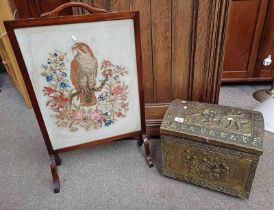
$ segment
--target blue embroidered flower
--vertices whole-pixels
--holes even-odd
[[[60,89],[64,89],[70,86],[64,81],[62,81],[59,85]]]
[[[53,79],[53,75],[51,74],[47,75],[46,76],[46,80],[47,82],[51,82]]]
[[[98,101],[102,101],[106,99],[103,97],[105,96],[101,95],[98,97]]]
[[[105,120],[104,123],[104,125],[107,126],[111,125],[113,122],[114,121],[107,119],[109,120]]]
[[[62,72],[61,75],[63,77],[67,77],[67,74],[64,72]]]
[[[54,53],[54,56],[57,57],[57,53]]]
[[[119,80],[119,76],[117,74],[114,78],[114,80]]]

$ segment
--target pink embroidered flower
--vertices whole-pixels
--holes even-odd
[[[123,87],[120,85],[114,85],[111,90],[112,94],[116,96],[121,95],[123,92]]]
[[[74,121],[76,121],[80,122],[84,117],[84,112],[82,111],[76,111],[72,114],[74,115],[72,116]]]
[[[116,112],[116,116],[119,117],[123,116],[122,115],[122,112]]]
[[[122,100],[127,100],[127,96],[125,94],[123,97],[122,95]]]
[[[128,104],[126,103],[122,103],[121,106],[122,109],[126,109],[128,106]]]
[[[102,116],[100,112],[96,111],[95,111],[91,113],[90,118],[92,121],[97,122],[95,121],[100,121],[102,118]]]
[[[111,69],[107,69],[103,71],[103,76],[106,77],[111,77],[112,75],[112,70]]]
[[[102,67],[104,68],[107,67],[112,66],[112,64],[110,60],[104,60]]]
[[[84,121],[80,121],[82,122],[79,122],[79,126],[82,127],[86,127],[87,125],[88,124]]]

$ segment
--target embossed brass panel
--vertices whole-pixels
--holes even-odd
[[[166,112],[161,128],[161,134],[167,134],[184,137],[203,142],[207,142],[211,144],[257,154],[262,154],[262,140],[264,125],[263,117],[261,113],[248,110],[211,104],[202,103],[177,100],[174,100]]]
[[[214,146],[204,147],[203,143],[184,142],[183,144],[178,144],[171,141],[163,141],[163,172],[166,176],[172,174],[173,178],[178,178],[187,181],[191,180],[191,182],[200,185],[224,192],[242,197],[248,196],[248,186],[251,185],[250,173],[253,168],[253,164],[256,164],[258,158],[248,154],[241,154],[241,152],[233,151],[232,152],[228,150],[224,152],[224,149],[218,148]]]

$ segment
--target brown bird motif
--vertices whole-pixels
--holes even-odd
[[[75,43],[72,47],[73,52],[76,52],[75,56],[71,63],[71,73],[70,75],[72,84],[73,84],[77,91],[77,92],[72,94],[71,96],[71,100],[76,96],[80,98],[80,105],[83,106],[92,106],[97,104],[97,101],[95,93],[96,89],[96,81],[98,66],[98,62],[91,49],[87,44],[83,43]]]

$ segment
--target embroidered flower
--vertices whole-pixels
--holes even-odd
[[[119,117],[123,116],[122,115],[122,112],[116,112],[116,116]]]
[[[79,124],[80,127],[86,127],[87,126],[87,122],[83,121],[80,121]]]
[[[51,82],[53,79],[53,75],[51,74],[47,75],[46,76],[46,80],[47,82]]]
[[[114,122],[113,121],[108,119],[109,120],[105,120],[104,123],[104,125],[108,127],[110,125]]]
[[[63,81],[60,83],[59,84],[60,89],[65,89],[70,86],[64,81]]]
[[[98,96],[98,101],[101,101],[105,100],[104,96],[103,95],[99,95],[101,96]]]
[[[79,110],[80,111],[74,111],[73,114],[73,121],[78,121],[80,124],[80,121],[84,118],[85,114],[83,111]]]
[[[127,100],[127,96],[125,95],[123,95],[121,99],[123,100]]]
[[[128,104],[126,103],[122,103],[121,106],[122,109],[126,109],[128,106]]]
[[[116,96],[121,95],[122,94],[124,89],[123,88],[121,85],[114,85],[111,90],[112,94]]]
[[[113,66],[113,65],[110,60],[104,60],[101,68],[103,69],[109,67]]]
[[[97,122],[95,121],[100,121],[102,118],[102,116],[100,112],[96,111],[95,111],[91,113],[90,118],[92,121]]]
[[[48,96],[54,92],[56,91],[52,88],[48,86],[49,87],[44,87],[43,91],[45,96],[47,95]]]
[[[101,127],[102,127],[102,126],[101,122],[97,122],[94,124],[94,128],[97,129]]]
[[[108,78],[112,76],[112,70],[111,69],[107,69],[103,71],[104,78],[105,77],[107,77]]]

